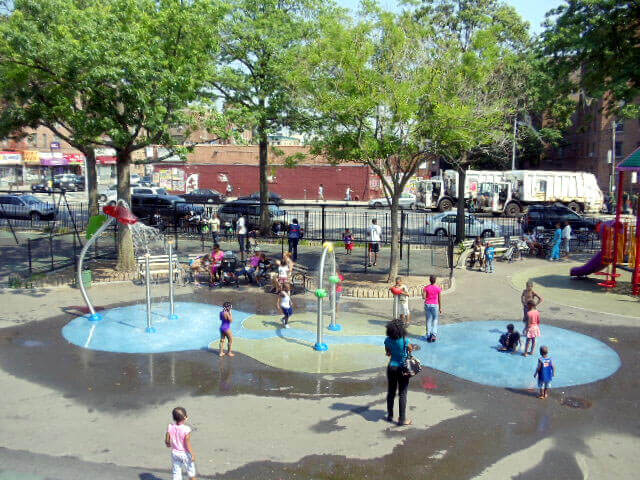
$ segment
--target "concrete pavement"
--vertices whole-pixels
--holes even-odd
[[[640,444],[635,423],[639,389],[638,317],[600,314],[555,303],[550,296],[541,307],[542,322],[587,334],[610,345],[623,359],[620,370],[604,381],[553,391],[550,400],[540,401],[528,391],[484,386],[427,368],[410,383],[409,414],[415,425],[401,428],[383,422],[386,381],[379,367],[364,372],[316,375],[268,366],[242,354],[221,360],[207,351],[146,355],[127,355],[88,351],[68,344],[60,335],[60,328],[77,313],[80,298],[76,290],[63,288],[23,292],[5,289],[0,294],[3,310],[0,314],[0,382],[3,392],[3,427],[0,431],[0,478],[125,478],[149,480],[169,479],[168,453],[161,440],[172,408],[179,404],[187,408],[194,428],[193,443],[204,479],[388,479],[552,478],[557,479],[605,478],[634,479],[640,464],[636,453]],[[526,268],[542,269],[543,261],[531,260],[514,264],[497,264],[497,275],[458,271],[455,291],[443,297],[443,323],[492,319],[515,322],[520,318],[519,292],[512,286],[512,279]],[[220,304],[227,299],[247,311],[276,317],[274,296],[243,291],[180,288],[179,299]],[[123,284],[103,287],[91,293],[102,306],[141,302],[142,288]],[[342,308],[380,320],[381,330],[391,308],[390,300],[353,301],[347,299]],[[410,301],[417,327],[424,324],[420,299]],[[296,298],[297,308],[312,310],[313,298]]]

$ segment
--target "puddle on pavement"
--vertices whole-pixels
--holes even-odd
[[[577,409],[587,409],[591,407],[592,403],[588,400],[582,398],[572,397],[563,397],[560,402],[561,405],[572,408]]]

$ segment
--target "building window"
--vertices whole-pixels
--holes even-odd
[[[617,122],[616,125],[616,132],[623,132],[624,130],[624,122]]]
[[[27,143],[32,146],[37,146],[37,135],[34,133],[27,135]]]
[[[48,142],[48,135],[45,133],[46,134],[42,134],[42,148],[47,148],[49,147]]]
[[[623,142],[616,142],[615,145],[615,154],[616,158],[618,158],[622,156],[623,144]]]

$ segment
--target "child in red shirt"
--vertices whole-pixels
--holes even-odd
[[[527,313],[527,326],[525,330],[526,340],[523,356],[528,356],[532,354],[535,347],[536,339],[541,335],[540,326],[540,314],[536,307],[536,303],[532,300],[526,302],[529,309]],[[529,350],[529,345],[531,346]]]

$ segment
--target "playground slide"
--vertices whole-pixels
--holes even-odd
[[[579,267],[575,267],[570,270],[570,276],[586,276],[593,273],[601,270],[606,267],[609,263],[604,263],[602,259],[602,252],[598,252],[591,260],[584,265]]]

